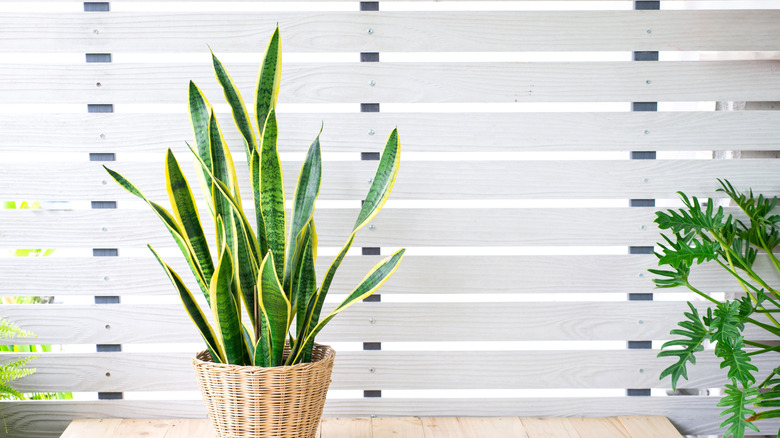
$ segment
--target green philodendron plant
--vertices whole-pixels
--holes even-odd
[[[780,288],[776,275],[770,280],[764,270],[755,267],[759,255],[767,260],[773,273],[780,273],[780,263],[773,252],[780,242],[780,215],[776,214],[777,198],[755,197],[752,191],[747,194],[740,193],[727,181],[719,181],[721,188],[717,190],[724,193],[744,212],[745,219],[728,215],[709,198],[703,206],[696,197],[689,198],[679,191],[685,208],[657,213],[656,222],[661,230],[670,230],[673,236],[661,235],[666,243],[660,244],[659,265],[669,268],[649,270],[660,277],[653,280],[659,288],[686,287],[713,304],[703,315],[689,302],[690,311],[671,333],[679,338],[664,343],[658,357],[673,357],[678,360],[662,372],[660,378],[671,376],[672,389],[676,389],[680,377],[687,379],[687,363],[695,364],[695,353],[703,351],[705,341],[714,343],[713,353],[721,360],[720,368],[727,368],[727,377],[730,381],[718,406],[725,408],[720,416],[725,418],[721,425],[727,437],[742,438],[746,429],[759,430],[752,422],[760,419],[780,417],[780,366],[764,371],[768,376],[758,383],[755,375],[760,371],[751,361],[752,356],[780,352],[777,342],[749,340],[744,337],[745,328],[752,326],[769,335],[759,339],[777,339],[780,335],[780,325],[776,316],[780,311]],[[714,263],[733,276],[739,289],[745,295],[739,298],[719,300],[695,287],[690,281],[691,266],[706,262]],[[753,408],[771,408],[757,413]]]
[[[213,326],[178,274],[149,246],[178,292],[187,311],[199,330],[215,362],[266,367],[310,362],[315,337],[330,320],[345,309],[369,296],[383,284],[397,268],[405,250],[399,250],[375,266],[344,300],[322,319],[321,311],[335,274],[351,246],[358,231],[374,218],[385,203],[395,182],[400,162],[400,152],[397,129],[390,133],[371,186],[348,239],[328,268],[318,288],[316,279],[317,237],[313,216],[321,180],[321,158],[319,134],[310,146],[301,169],[292,203],[291,218],[287,218],[282,170],[277,148],[278,129],[275,109],[281,74],[281,44],[278,27],[269,41],[258,76],[255,105],[256,131],[239,92],[221,62],[212,54],[214,71],[232,111],[234,122],[243,139],[254,201],[255,229],[244,212],[234,165],[213,110],[200,90],[192,81],[189,85],[189,112],[195,136],[196,147],[189,146],[195,158],[197,172],[216,231],[216,264],[213,260],[190,188],[171,150],[167,151],[165,172],[172,213],[146,198],[139,189],[115,171],[105,168],[123,188],[147,202],[163,222],[182,252],[213,313]],[[290,345],[290,353],[284,357],[285,343]]]

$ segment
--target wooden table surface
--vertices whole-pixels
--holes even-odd
[[[624,416],[601,418],[579,418],[459,417],[324,418],[316,438],[500,438],[507,437],[538,438],[683,438],[666,417],[654,417]],[[208,420],[194,419],[173,420],[121,419],[103,419],[99,420],[74,420],[60,438],[216,438],[215,434]]]

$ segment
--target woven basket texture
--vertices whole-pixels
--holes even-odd
[[[199,387],[218,438],[315,438],[321,417],[328,389],[335,356],[335,352],[330,346],[315,344],[312,356],[312,362],[290,366],[268,367],[241,366],[214,363],[208,351],[200,352],[192,361]]]

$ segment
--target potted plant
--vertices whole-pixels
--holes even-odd
[[[254,224],[246,217],[231,153],[223,137],[213,110],[195,83],[189,83],[189,112],[195,135],[195,147],[190,146],[216,235],[216,248],[209,247],[190,187],[170,149],[165,160],[166,182],[172,213],[145,197],[140,190],[116,171],[105,168],[122,187],[147,202],[166,226],[184,256],[213,314],[212,323],[178,274],[149,247],[178,292],[187,311],[208,347],[192,361],[209,414],[219,437],[312,437],[316,433],[329,383],[334,356],[332,348],[314,343],[319,331],[340,312],[371,295],[395,271],[405,251],[401,249],[376,265],[342,302],[322,318],[323,304],[336,272],[360,229],[372,220],[385,203],[395,182],[400,160],[397,130],[390,133],[374,179],[350,234],[318,285],[314,269],[317,256],[317,235],[313,215],[321,180],[321,159],[319,135],[313,141],[303,162],[293,198],[291,217],[287,217],[282,171],[277,148],[278,131],[275,110],[281,74],[281,47],[278,27],[269,41],[260,70],[256,91],[254,127],[240,94],[221,62],[212,53],[213,67],[244,143],[254,203]]]
[[[726,368],[729,383],[725,385],[724,395],[717,406],[725,408],[720,416],[725,418],[721,425],[726,437],[743,438],[746,428],[760,431],[752,422],[760,419],[780,417],[780,366],[760,371],[750,358],[760,354],[776,354],[780,349],[776,341],[780,334],[780,324],[777,316],[780,311],[780,285],[774,273],[780,273],[780,262],[773,252],[780,242],[780,217],[775,210],[777,198],[755,197],[752,191],[746,194],[738,192],[729,182],[719,180],[721,187],[718,191],[725,193],[742,211],[739,218],[725,214],[722,207],[715,208],[712,198],[702,205],[696,197],[690,198],[679,192],[685,208],[657,213],[656,222],[661,230],[670,230],[673,236],[662,235],[665,243],[660,244],[659,264],[668,269],[650,269],[660,277],[653,280],[659,288],[686,287],[713,304],[704,315],[689,301],[690,311],[671,333],[679,337],[664,344],[658,357],[673,357],[677,360],[660,374],[661,379],[670,375],[673,390],[681,377],[687,379],[687,363],[695,364],[695,353],[703,351],[705,341],[714,343],[713,353],[721,360],[720,368]],[[731,275],[743,296],[737,298],[720,300],[694,286],[690,280],[692,266],[706,262],[716,264]],[[745,329],[751,326],[761,330],[764,337],[748,340],[744,335]],[[757,413],[755,408],[774,408]],[[759,373],[766,375],[760,382],[756,378]]]

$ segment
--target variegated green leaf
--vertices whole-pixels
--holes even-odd
[[[194,250],[186,237],[183,228],[168,211],[159,205],[151,201],[134,185],[120,174],[104,166],[103,166],[112,178],[122,187],[129,192],[145,201],[159,217],[168,230],[187,261],[196,280],[204,295],[208,300],[209,296],[209,283],[202,272]]]
[[[293,201],[292,218],[290,226],[289,243],[290,247],[287,251],[283,284],[286,291],[291,291],[292,258],[299,250],[296,245],[299,240],[299,235],[307,223],[312,219],[316,200],[320,189],[322,169],[322,164],[319,134],[309,147],[305,160],[300,171]]]
[[[208,244],[202,228],[197,208],[189,185],[181,170],[177,161],[169,148],[166,157],[166,185],[174,216],[181,225],[194,252],[201,271],[206,282],[210,281],[214,268]]]
[[[247,160],[249,163],[253,151],[256,147],[256,137],[247,111],[243,100],[238,89],[224,66],[212,52],[212,61],[216,77],[223,89],[226,100],[230,106],[235,124],[243,138],[247,156]]]
[[[318,294],[327,294],[336,271],[354,240],[357,231],[373,219],[384,204],[389,196],[396,179],[400,163],[400,146],[397,129],[394,129],[388,139],[371,187],[362,207],[353,230],[347,241],[327,270]]]
[[[275,111],[271,110],[268,116],[262,138],[261,151],[260,192],[262,216],[265,222],[265,229],[268,248],[273,254],[278,277],[283,278],[284,272],[286,237],[286,214],[284,188],[284,182],[281,164],[277,149],[277,127]]]
[[[339,313],[356,303],[366,298],[375,292],[396,270],[405,252],[405,249],[400,249],[390,256],[374,266],[359,284],[342,302],[313,328],[303,342],[304,350],[297,355],[305,355],[305,352],[312,348],[315,336],[321,331],[323,327]],[[296,358],[292,363],[297,363]]]
[[[272,36],[266,49],[257,82],[255,107],[258,129],[258,133],[263,133],[267,117],[271,110],[275,109],[280,84],[282,55],[281,54],[281,43],[278,26]]]
[[[261,158],[259,150],[256,148],[253,152],[249,163],[251,184],[252,186],[255,210],[257,231],[258,244],[259,248],[259,254],[266,254],[268,250],[268,245],[266,237],[265,222],[262,212],[260,182],[261,167],[260,169]]]
[[[188,95],[188,106],[191,124],[194,132],[196,150],[198,155],[206,164],[210,171],[212,165],[211,160],[209,130],[209,119],[212,111],[210,105],[201,91],[194,82],[190,81]],[[205,173],[200,169],[196,167],[196,172],[210,212],[214,215],[211,186],[206,183]]]
[[[261,320],[261,336],[255,352],[255,363],[257,367],[261,363],[271,364],[266,366],[277,366],[282,364],[285,340],[290,323],[291,313],[291,307],[276,274],[273,259],[269,252],[264,259],[260,268],[259,291],[258,301]]]
[[[215,272],[210,284],[211,300],[211,307],[214,314],[217,335],[221,339],[227,363],[236,364],[244,364],[247,353],[242,333],[239,309],[233,287],[233,261],[227,246],[223,246]]]
[[[161,266],[179,294],[186,311],[198,329],[212,355],[214,362],[221,363],[225,363],[224,350],[219,342],[213,329],[206,319],[205,315],[191,293],[177,273],[164,262],[156,251],[149,245],[147,245],[150,250]]]
[[[253,325],[257,323],[254,317],[255,299],[255,288],[257,283],[259,264],[251,248],[250,238],[246,233],[245,227],[241,226],[241,218],[239,214],[234,211],[233,213],[234,217],[232,233],[236,236],[237,250],[235,260],[235,268],[237,284],[246,310]]]
[[[300,237],[298,244],[300,248],[299,254],[293,259],[294,271],[292,286],[292,303],[294,313],[302,316],[297,320],[296,333],[301,333],[301,329],[305,318],[307,306],[311,297],[316,291],[316,276],[315,269],[317,241],[317,236],[313,218],[304,229]]]

